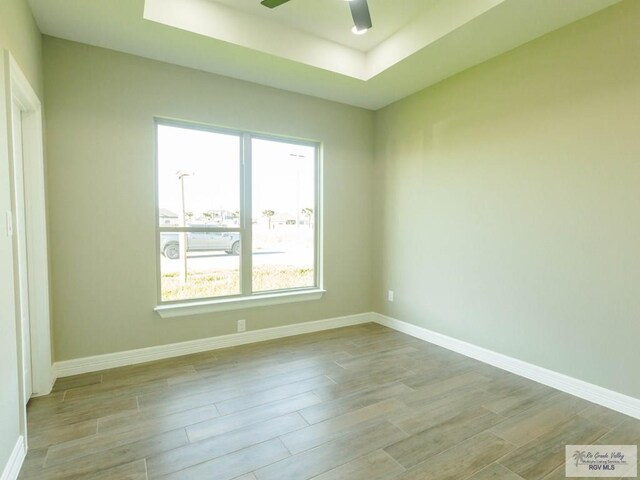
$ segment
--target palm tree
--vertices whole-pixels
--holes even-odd
[[[580,451],[576,450],[573,454],[572,457],[575,459],[576,463],[576,467],[578,466],[580,462],[584,463],[585,461],[585,451]]]
[[[206,222],[211,222],[212,219],[213,221],[214,215],[213,211],[205,211],[207,212],[203,212],[202,216],[208,221]]]
[[[271,216],[272,218],[275,214],[275,211],[271,210],[264,210],[262,213],[263,216],[268,218],[268,229],[271,230]]]
[[[301,211],[301,212],[307,219],[308,224],[310,228],[312,227],[311,220],[312,217],[314,212],[312,208],[303,208]]]

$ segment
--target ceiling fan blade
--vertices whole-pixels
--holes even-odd
[[[368,29],[372,27],[372,22],[368,5],[367,0],[352,0],[348,2],[350,7],[355,26],[359,30]]]
[[[260,3],[264,6],[270,8],[274,8],[288,2],[290,0],[264,0]]]

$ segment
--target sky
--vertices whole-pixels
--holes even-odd
[[[158,129],[158,161],[159,207],[178,213],[181,209],[179,172],[184,172],[185,211],[197,214],[212,210],[240,211],[240,146],[241,138],[237,136],[170,126],[160,125]],[[287,213],[295,217],[297,212],[304,208],[314,208],[315,190],[315,147],[297,145],[270,140],[252,139],[253,217],[260,218],[263,210],[273,210],[277,214]]]

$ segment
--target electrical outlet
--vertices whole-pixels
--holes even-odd
[[[389,302],[393,302],[394,300],[394,291],[390,290],[388,292],[388,300]]]
[[[238,320],[237,323],[237,332],[245,332],[246,330],[246,320]]]

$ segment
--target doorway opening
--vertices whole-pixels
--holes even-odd
[[[0,149],[0,159],[7,174],[2,185],[2,216],[6,226],[1,233],[6,250],[2,254],[8,262],[6,271],[10,287],[5,300],[9,303],[7,312],[15,312],[15,331],[12,324],[8,326],[15,335],[15,343],[11,349],[16,353],[16,357],[5,359],[17,369],[16,376],[18,387],[14,400],[19,400],[20,411],[15,414],[19,418],[23,440],[26,440],[26,405],[31,397],[50,393],[54,379],[52,364],[49,299],[49,278],[47,248],[42,111],[41,101],[9,52],[0,49],[0,117],[7,121],[0,121],[0,136],[7,147]]]

